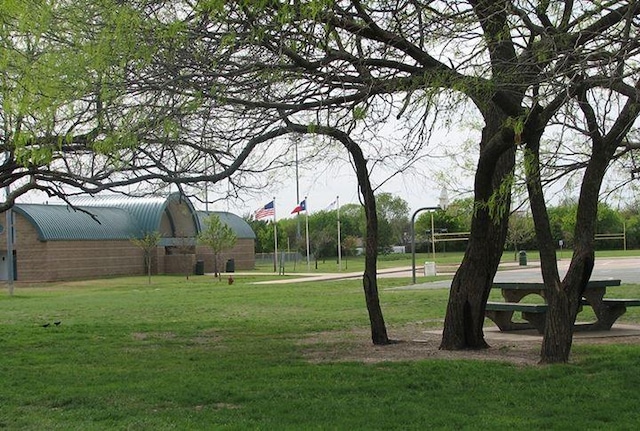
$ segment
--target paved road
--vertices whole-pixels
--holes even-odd
[[[608,259],[597,259],[591,279],[620,279],[625,283],[640,283],[640,258],[612,258]],[[539,265],[534,268],[514,270],[512,271],[502,271],[498,272],[495,279],[502,282],[509,281],[542,281]],[[559,268],[561,275],[565,274],[569,264],[569,260],[559,261]]]
[[[597,259],[596,264],[591,279],[621,279],[623,283],[636,283],[640,284],[640,258],[607,258]],[[510,266],[506,269],[498,271],[495,278],[495,282],[543,282],[538,261],[531,264],[525,267],[516,267]],[[442,280],[428,283],[421,283],[413,285],[395,288],[392,289],[412,289],[449,288],[452,280]],[[561,276],[564,275],[569,264],[569,258],[559,262],[559,268]],[[420,267],[417,272],[420,273],[421,269]]]

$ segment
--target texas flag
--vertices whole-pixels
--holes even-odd
[[[299,205],[295,207],[291,213],[291,214],[295,214],[300,212],[302,211],[306,211],[306,199],[302,201],[301,201]]]

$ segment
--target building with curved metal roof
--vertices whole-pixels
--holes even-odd
[[[222,222],[231,227],[238,239],[250,239],[255,240],[256,236],[250,225],[242,218],[232,213],[215,211],[213,212],[197,211],[197,215],[199,220],[200,229],[204,231],[207,218],[212,215],[218,216]]]
[[[137,236],[143,236],[148,232],[160,231],[164,237],[172,237],[194,236],[198,231],[198,223],[196,211],[191,202],[179,193],[174,193],[166,197],[155,196],[141,197],[135,197],[120,195],[110,195],[76,198],[71,199],[72,204],[81,208],[100,207],[120,208],[127,211],[137,222]]]
[[[187,198],[177,193],[164,197],[143,197],[139,198],[117,195],[75,198],[70,201],[72,205],[16,204],[13,209],[14,274],[17,281],[52,281],[109,276],[145,274],[145,253],[132,242],[132,238],[143,238],[147,233],[160,232],[161,238],[151,256],[153,273],[164,274],[191,272],[199,266],[203,270],[213,271],[212,254],[204,247],[197,245],[197,237],[207,213],[198,212]],[[252,269],[255,264],[255,235],[248,224],[241,218],[233,214],[221,212],[216,214],[236,232],[238,240],[234,248],[225,253],[224,258],[233,260],[237,269]],[[0,235],[0,279],[5,279],[8,273],[6,235]]]
[[[236,267],[241,268],[255,267],[255,242],[256,236],[250,225],[242,218],[234,214],[227,212],[211,212],[197,211],[200,232],[207,229],[208,218],[211,216],[219,217],[220,221],[230,227],[237,237],[236,244],[233,248],[233,253],[227,253],[217,257],[208,247],[201,245],[197,247],[198,258],[203,260],[204,265],[209,271],[214,270],[221,270],[224,268],[231,268],[232,272]]]
[[[38,235],[39,241],[90,240],[101,240],[128,239],[137,237],[139,231],[137,222],[128,211],[118,208],[96,207],[85,210],[68,206],[58,205],[18,204],[14,207],[15,213],[22,215],[32,224]]]

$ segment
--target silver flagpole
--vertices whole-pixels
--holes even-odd
[[[309,228],[308,215],[309,213],[307,197],[305,195],[304,203],[305,201],[305,212],[306,236],[306,240],[307,262],[307,268],[309,272],[310,270],[310,251],[309,232]]]
[[[299,169],[298,146],[298,137],[295,140],[295,164],[296,186],[296,202],[299,203],[300,201],[299,177]],[[301,237],[300,226],[300,215],[298,211],[296,214],[296,241],[299,243]]]
[[[274,212],[273,216],[274,230],[274,272],[278,272],[278,256],[277,258],[278,252],[277,230],[276,215],[276,199],[274,196],[273,201],[273,206]]]

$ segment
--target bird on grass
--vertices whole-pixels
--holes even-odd
[[[48,323],[47,321],[47,323],[40,325],[44,328],[50,327],[51,325],[51,323]],[[53,324],[56,326],[60,326],[62,322],[60,321],[55,321]]]

